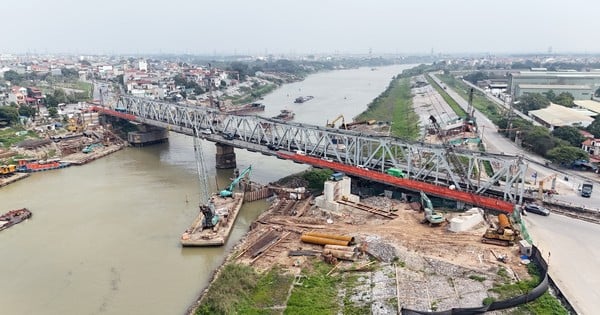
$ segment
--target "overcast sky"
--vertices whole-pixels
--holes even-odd
[[[600,20],[595,16],[600,10],[600,2],[576,0],[515,0],[493,1],[459,0],[293,0],[165,0],[103,0],[99,1],[79,0],[12,0],[0,5],[2,26],[0,52],[23,53],[142,53],[243,54],[285,53],[369,53],[370,49],[374,55],[386,53],[444,53],[504,53],[547,52],[551,46],[554,53],[578,52],[585,53],[600,52],[600,42],[597,35],[600,30]]]

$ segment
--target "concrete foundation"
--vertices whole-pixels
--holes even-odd
[[[134,146],[143,146],[158,143],[164,142],[168,140],[168,132],[165,128],[156,127],[148,125],[140,124],[138,127],[139,131],[128,132],[127,137],[130,144]]]
[[[216,144],[216,169],[231,169],[236,168],[236,158],[233,146],[217,143]]]
[[[324,190],[323,195],[319,196],[315,198],[315,204],[320,208],[326,210],[336,211],[340,211],[345,205],[340,204],[335,201],[339,200],[343,198],[351,202],[359,202],[360,199],[359,196],[351,194],[351,180],[349,177],[345,177],[341,180],[337,181],[326,181],[324,184]]]
[[[468,210],[459,216],[451,219],[450,222],[449,230],[453,232],[459,232],[469,230],[471,229],[483,221],[482,209],[477,208],[473,208]]]

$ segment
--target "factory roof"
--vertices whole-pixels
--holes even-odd
[[[518,87],[522,89],[548,89],[575,90],[590,90],[591,88],[590,86],[584,85],[567,85],[547,84],[518,84]]]
[[[559,105],[551,103],[549,107],[542,109],[531,111],[529,111],[529,115],[536,117],[550,125],[555,126],[570,126],[576,124],[589,125],[594,119],[583,113],[574,109]]]
[[[600,102],[599,102],[592,100],[575,100],[574,103],[578,106],[587,109],[596,113],[600,113]]]

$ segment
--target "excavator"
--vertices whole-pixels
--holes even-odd
[[[519,231],[514,228],[506,214],[498,214],[498,223],[497,227],[493,227],[488,228],[482,238],[482,242],[488,244],[492,244],[502,246],[510,246],[514,245],[517,240],[519,236]]]
[[[335,124],[341,119],[342,122],[339,128],[340,129],[347,129],[347,124],[345,123],[345,119],[343,115],[341,114],[340,114],[330,122],[328,121],[327,120],[326,127],[331,128],[335,128]]]
[[[221,191],[220,191],[219,195],[224,198],[233,196],[233,191],[235,187],[246,175],[250,173],[252,169],[252,165],[250,165],[240,173],[238,177],[235,178],[227,188]]]
[[[424,209],[424,213],[425,213],[424,219],[421,223],[427,223],[431,226],[434,225],[438,225],[444,222],[445,220],[444,216],[438,212],[435,211],[432,204],[430,200],[427,196],[423,191],[420,192],[421,198],[421,203]]]

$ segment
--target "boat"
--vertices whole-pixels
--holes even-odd
[[[300,96],[295,99],[294,103],[303,103],[307,101],[311,100],[315,97],[313,96]]]
[[[240,182],[253,168],[249,166],[235,179],[232,182],[229,187],[223,190],[219,193],[213,194],[207,204],[201,204],[199,214],[190,226],[182,235],[180,241],[183,247],[221,246],[224,245],[228,238],[231,232],[237,217],[243,204],[245,193],[245,183]],[[235,187],[241,184],[237,192]]]
[[[291,110],[283,109],[280,113],[280,114],[271,118],[281,120],[288,121],[294,119],[295,115]]]
[[[244,114],[253,112],[257,112],[264,111],[265,109],[265,105],[261,103],[258,103],[254,102],[256,103],[250,103],[242,105],[236,106],[230,105],[232,106],[227,106],[221,109],[222,112],[229,114]]]
[[[66,162],[62,162],[58,159],[41,160],[29,159],[22,159],[18,160],[18,164],[17,169],[18,172],[24,172],[28,173],[35,172],[51,170],[63,168],[70,166],[70,163]]]
[[[1,231],[30,218],[32,214],[27,208],[21,208],[23,209],[12,210],[0,216],[0,231]]]

